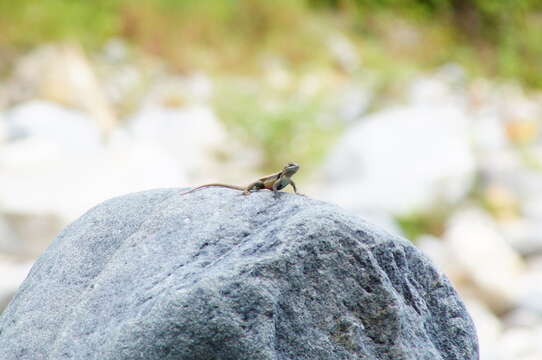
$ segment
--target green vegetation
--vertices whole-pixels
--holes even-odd
[[[187,72],[202,70],[213,75],[213,79],[225,79],[226,75],[241,78],[245,76],[257,83],[246,89],[235,80],[223,80],[213,104],[230,130],[244,140],[262,149],[266,168],[274,169],[294,155],[299,162],[315,163],[340,131],[341,124],[322,118],[322,113],[330,112],[328,101],[342,81],[369,70],[377,75],[376,92],[382,94],[389,92],[419,69],[427,69],[450,62],[461,63],[471,74],[516,79],[529,86],[542,88],[542,73],[538,68],[542,58],[542,0],[278,0],[272,1],[258,0],[28,0],[6,1],[0,1],[0,74],[8,74],[10,62],[17,59],[16,55],[42,43],[64,41],[80,43],[89,51],[97,50],[111,37],[121,38],[140,51],[165,61],[174,71]],[[339,56],[329,49],[336,36],[346,38],[362,64],[353,68],[344,67]],[[292,80],[290,84],[279,89],[265,83],[270,59],[281,64]],[[301,89],[304,76],[313,73],[334,79],[317,91],[308,95]],[[403,221],[406,227],[417,228],[417,216]]]
[[[446,220],[452,212],[442,212],[438,211],[436,212],[420,212],[407,215],[396,216],[395,219],[407,239],[416,242],[420,236],[428,234],[438,237],[442,236],[444,232]]]
[[[370,107],[379,107],[397,87],[420,69],[427,69],[451,62],[461,64],[470,74],[517,80],[527,86],[542,89],[542,73],[539,69],[542,59],[542,1],[538,0],[182,0],[20,0],[14,1],[0,0],[0,76],[8,74],[10,61],[16,61],[17,55],[43,43],[67,41],[80,44],[91,53],[100,49],[110,38],[121,38],[138,50],[167,62],[171,69],[180,73],[202,70],[213,75],[217,86],[213,106],[230,131],[242,141],[261,150],[265,170],[274,171],[290,159],[305,164],[303,173],[308,174],[340,133],[344,125],[334,120],[333,94],[355,76],[360,84],[373,76],[371,88],[377,95]],[[441,235],[447,218],[454,209],[450,205],[432,210],[400,216],[396,219],[407,237],[414,240],[422,234]],[[470,197],[496,216],[509,216],[517,211],[512,196],[501,189],[489,189],[477,182]],[[538,133],[530,124],[518,124],[510,129],[524,163],[538,170],[542,166],[523,144]],[[337,37],[346,39],[362,64],[347,68],[329,46]]]
[[[459,62],[475,73],[516,78],[531,86],[542,87],[542,73],[538,69],[542,56],[542,2],[538,0],[327,0],[279,0],[275,1],[237,0],[93,0],[0,1],[0,49],[25,48],[43,42],[64,40],[80,42],[87,47],[96,47],[112,36],[124,38],[146,51],[163,57],[179,70],[202,68],[220,70],[257,71],[259,55],[273,52],[285,57],[293,67],[301,67],[319,61],[329,61],[322,40],[328,34],[339,30],[353,39],[363,57],[368,56],[368,66],[393,68],[397,65],[429,66],[451,61]]]
[[[310,173],[311,166],[317,166],[317,161],[323,157],[327,148],[340,133],[341,127],[335,122],[325,118],[326,110],[326,100],[319,95],[307,96],[302,95],[298,89],[274,89],[262,82],[245,84],[240,84],[241,80],[227,79],[222,82],[215,100],[215,106],[220,117],[230,129],[233,134],[246,143],[253,145],[263,152],[263,167],[269,170],[280,168],[288,161],[294,161],[307,164],[306,173]]]
[[[71,1],[65,0],[53,0],[35,1],[29,0],[13,1],[5,0],[0,2],[0,45],[5,47],[11,45],[26,47],[38,44],[43,42],[63,40],[80,42],[84,44],[97,46],[111,36],[116,34],[121,24],[120,9],[120,1],[110,0],[97,0],[93,1],[75,0]]]

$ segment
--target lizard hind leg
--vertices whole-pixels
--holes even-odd
[[[243,191],[243,195],[249,195],[252,189],[257,191],[262,189],[265,188],[265,184],[263,182],[259,181],[257,181],[247,186],[245,190]]]

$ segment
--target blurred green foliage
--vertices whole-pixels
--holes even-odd
[[[304,164],[304,173],[310,173],[317,165],[319,160],[325,155],[326,151],[342,130],[341,125],[336,122],[326,118],[326,100],[319,95],[307,96],[300,94],[298,89],[280,90],[271,88],[262,81],[245,87],[240,79],[223,79],[216,95],[214,104],[219,116],[229,128],[231,132],[244,142],[252,145],[262,151],[262,167],[270,171],[279,169],[287,162],[294,161]]]
[[[98,45],[117,32],[121,22],[119,15],[120,1],[116,0],[96,0],[92,1],[78,0],[47,0],[41,1],[23,0],[17,1],[1,0],[0,5],[0,44],[4,45],[11,44],[22,46],[32,46],[42,42],[64,40],[81,42],[86,45]]]
[[[400,216],[396,216],[395,219],[405,236],[405,237],[415,243],[419,237],[423,235],[431,235],[437,237],[441,237],[444,232],[447,220],[452,212],[450,211],[443,211],[440,208],[439,211],[423,212],[418,212]]]
[[[263,64],[271,57],[278,57],[294,77],[317,68],[332,69],[339,77],[346,75],[329,47],[329,39],[335,34],[341,34],[351,41],[364,67],[377,70],[380,77],[377,92],[393,91],[393,87],[416,69],[457,62],[476,74],[516,78],[530,86],[542,88],[542,73],[538,68],[542,60],[542,1],[538,0],[265,0],[32,0],[0,0],[0,56],[51,41],[71,41],[79,43],[89,49],[97,49],[112,37],[123,38],[146,53],[160,57],[176,71],[185,72],[201,69],[218,74],[253,74],[257,78],[267,71]],[[264,85],[247,90],[227,82],[222,85],[215,104],[220,116],[238,136],[262,149],[266,168],[276,168],[296,154],[296,161],[314,163],[339,131],[340,124],[330,125],[318,117],[326,103],[326,93],[303,97],[293,89],[278,91]],[[420,216],[403,220],[405,227],[418,228]]]
[[[369,9],[375,9],[380,12],[384,9],[398,13],[405,18],[424,23],[435,23],[440,33],[449,32],[452,36],[452,40],[442,44],[443,48],[433,49],[436,53],[441,52],[443,58],[459,62],[471,69],[483,71],[484,75],[495,75],[516,78],[530,86],[542,88],[542,74],[536,69],[542,58],[542,43],[539,38],[542,33],[542,1],[538,0],[420,0],[416,1],[396,0],[355,0],[360,10],[361,27],[371,33],[370,22],[364,21],[371,17]],[[339,2],[332,1],[336,7]],[[440,45],[431,42],[430,45]]]
[[[478,73],[517,78],[531,86],[542,87],[542,73],[538,69],[542,56],[542,0],[277,0],[273,1],[257,0],[56,0],[0,0],[0,47],[28,47],[42,42],[64,40],[78,41],[88,47],[98,46],[112,36],[125,38],[147,51],[168,59],[179,71],[198,67],[244,71],[258,70],[256,64],[259,54],[272,51],[278,52],[289,60],[292,66],[302,66],[309,62],[325,60],[322,41],[326,34],[338,30],[354,37],[363,55],[368,45],[373,55],[379,50],[378,58],[397,63],[407,62],[419,66],[439,65],[444,62],[455,61]],[[378,66],[381,61],[375,60],[372,65]]]
[[[386,99],[389,92],[419,69],[457,61],[473,74],[516,79],[528,86],[542,89],[542,40],[542,0],[212,0],[0,0],[0,74],[7,72],[5,63],[12,54],[46,42],[66,41],[79,43],[89,50],[99,49],[109,38],[116,37],[126,40],[136,48],[165,60],[175,71],[188,72],[201,69],[218,75],[218,89],[213,104],[220,117],[236,137],[262,150],[263,167],[270,171],[279,168],[287,161],[297,161],[304,164],[304,172],[314,166],[345,125],[334,121],[328,98],[340,84],[342,78],[350,78],[355,75],[342,67],[330,49],[329,42],[336,34],[342,35],[352,43],[361,60],[361,72],[368,68],[378,71],[378,82],[372,86],[377,99]],[[407,236],[413,240],[422,234],[440,235],[450,210],[444,208],[428,213],[414,213],[396,219]],[[300,90],[300,79],[315,69],[326,69],[329,85],[309,95]],[[264,80],[270,71],[264,63],[277,58],[292,79],[291,84],[282,88],[273,87]],[[522,152],[524,161],[533,167],[540,167],[527,152]],[[243,75],[253,75],[249,84],[243,83]],[[383,105],[373,101],[372,107]],[[223,74],[235,74],[236,79]]]

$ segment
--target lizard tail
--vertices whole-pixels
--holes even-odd
[[[202,185],[190,190],[180,194],[180,195],[184,195],[195,191],[201,189],[209,187],[221,187],[228,188],[236,190],[245,191],[245,188],[243,187],[232,185],[216,183],[211,183],[213,184],[208,184]]]

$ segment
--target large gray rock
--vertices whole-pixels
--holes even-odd
[[[64,230],[40,258],[0,319],[0,358],[4,360],[19,359],[331,359],[478,359],[478,348],[474,326],[460,299],[444,275],[435,269],[428,259],[407,241],[384,232],[328,204],[283,192],[277,199],[266,190],[245,197],[235,190],[209,189],[182,196],[176,188],[131,194],[110,200],[94,208]]]

